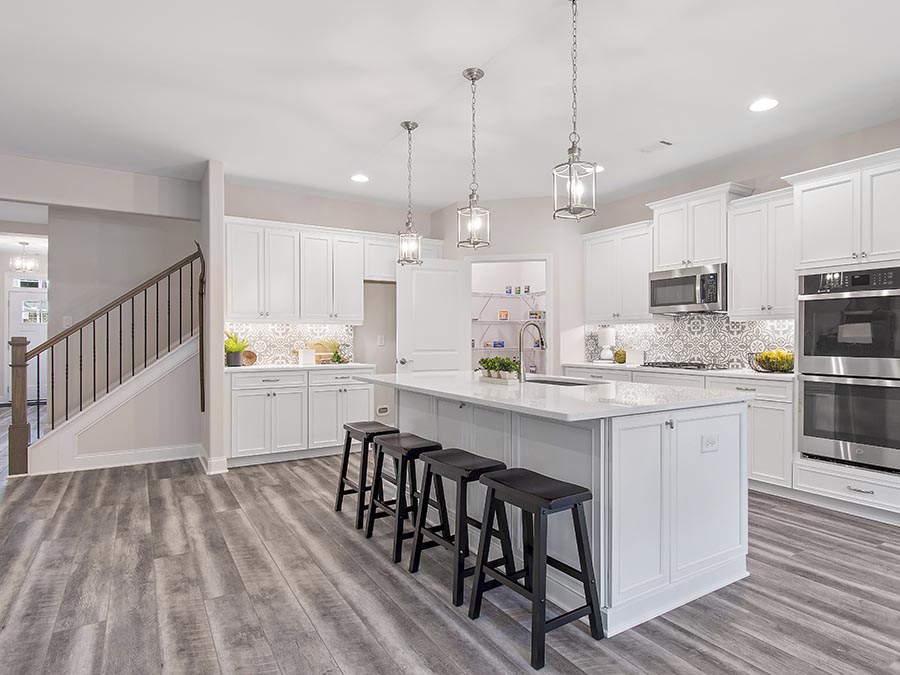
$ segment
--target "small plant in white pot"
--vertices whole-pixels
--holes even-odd
[[[519,364],[516,359],[508,358],[500,358],[500,374],[502,379],[516,379],[518,376],[519,368]]]

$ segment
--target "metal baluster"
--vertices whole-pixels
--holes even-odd
[[[92,323],[92,360],[93,382],[93,401],[96,402],[97,398],[96,368],[97,363],[96,352],[96,319]]]
[[[178,269],[179,277],[179,318],[178,322],[179,326],[179,344],[181,344],[183,339],[183,277],[182,273],[183,267]]]
[[[145,288],[144,293],[144,307],[143,330],[143,367],[146,368],[147,366],[147,291]]]
[[[36,357],[36,369],[37,373],[36,382],[36,414],[37,438],[39,439],[41,436],[40,411],[40,353],[38,353]]]
[[[110,314],[108,311],[106,314],[106,333],[105,337],[106,347],[106,392],[109,393],[110,385],[110,371],[109,367],[110,363],[109,350],[109,332],[110,320],[109,318]]]
[[[69,412],[69,337],[67,334],[65,342],[65,420],[68,420]]]
[[[119,306],[119,379],[120,386],[123,381],[123,306],[121,303]]]
[[[167,278],[167,353],[171,350],[171,279],[171,274]]]
[[[50,394],[49,409],[51,425],[51,430],[55,429],[55,350],[56,346],[54,345],[50,347],[51,366],[50,367]]]
[[[79,328],[79,411],[83,411],[83,330]]]
[[[135,314],[134,295],[131,298],[131,349],[132,371],[132,376],[136,375],[135,374]]]
[[[155,283],[156,299],[155,307],[156,321],[155,338],[156,348],[156,359],[159,359],[159,292],[159,282]]]
[[[193,297],[194,274],[193,272],[194,262],[195,261],[191,260],[190,265],[190,318],[191,334],[193,337],[194,331],[194,302]]]

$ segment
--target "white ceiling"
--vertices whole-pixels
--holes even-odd
[[[569,4],[563,0],[453,0],[449,2],[346,0],[340,2],[203,0],[142,3],[90,0],[66,3],[22,2],[7,6],[0,27],[0,152],[197,179],[204,158],[223,159],[228,174],[239,179],[303,186],[314,191],[398,202],[405,200],[405,140],[399,121],[417,119],[414,195],[417,204],[438,207],[465,198],[469,177],[469,99],[460,70],[477,64],[488,73],[479,88],[480,178],[483,199],[547,195],[550,168],[565,157],[569,114]],[[606,197],[636,189],[662,176],[724,158],[735,159],[779,145],[806,142],[900,117],[900,50],[897,45],[900,4],[895,0],[758,0],[754,2],[581,0],[580,121],[585,157],[608,167],[598,183]],[[751,114],[746,106],[762,94],[781,99],[781,106],[769,113]],[[636,149],[663,137],[675,146],[649,156]],[[348,180],[357,171],[373,179],[363,186]]]
[[[0,233],[0,252],[9,253],[21,253],[22,249],[21,242],[27,242],[26,253],[34,255],[47,255],[48,251],[48,238],[39,236],[14,234],[6,234]]]

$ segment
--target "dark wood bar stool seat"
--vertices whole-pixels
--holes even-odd
[[[474,567],[465,567],[465,560],[469,555],[468,526],[473,525],[481,529],[482,522],[467,515],[468,485],[488,472],[506,469],[506,465],[500,461],[480,456],[461,449],[453,448],[423,453],[420,458],[424,465],[423,483],[413,541],[413,547],[409,569],[412,574],[418,571],[422,550],[440,545],[451,551],[453,558],[452,602],[455,607],[463,604],[464,579],[474,573]],[[456,488],[455,523],[451,534],[444,488],[444,478],[454,481]],[[507,525],[495,533],[500,538],[508,571],[513,573],[514,563]],[[434,503],[431,499],[432,484],[435,488],[438,522],[437,526],[428,526],[427,519],[429,507]],[[500,518],[505,518],[505,511]]]
[[[344,495],[357,494],[355,529],[361,529],[363,525],[363,518],[366,506],[366,494],[371,488],[367,485],[369,448],[374,438],[382,435],[398,433],[398,429],[375,421],[361,421],[344,423],[345,439],[334,506],[334,511],[341,512]],[[347,477],[351,444],[353,439],[361,443],[360,465],[357,483]]]
[[[404,532],[404,522],[415,517],[418,495],[415,462],[423,453],[442,449],[441,443],[423,438],[411,433],[397,433],[380,436],[374,439],[375,466],[365,532],[367,539],[372,537],[375,519],[394,516],[394,534],[392,552],[392,560],[396,563],[402,559],[402,540],[413,537],[413,532]],[[387,501],[384,496],[384,481],[383,466],[385,454],[394,460],[396,492],[395,498]],[[407,488],[410,494],[407,499]]]
[[[598,590],[596,584],[583,503],[591,498],[591,493],[587,488],[554,479],[526,469],[516,468],[484,474],[479,480],[487,487],[483,528],[476,561],[469,611],[470,619],[478,618],[488,577],[514,590],[532,602],[531,666],[537,669],[544,667],[546,633],[585,616],[589,617],[591,636],[599,640],[603,633]],[[506,520],[504,504],[510,504],[522,510],[524,569],[512,574],[500,572],[495,562],[487,560],[495,517],[502,530]],[[580,581],[583,586],[586,604],[549,620],[546,619],[546,582],[548,565]],[[580,570],[547,555],[547,524],[549,515],[567,510],[572,511]]]

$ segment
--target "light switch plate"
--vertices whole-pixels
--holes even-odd
[[[705,434],[701,436],[701,453],[706,453],[717,452],[719,449],[719,434]]]
[[[63,319],[63,328],[67,328],[72,326],[73,322],[73,317],[71,316],[64,316]]]
[[[385,335],[381,334],[379,334],[378,336],[377,334],[376,342],[377,346],[381,347],[385,346],[386,342]]]

